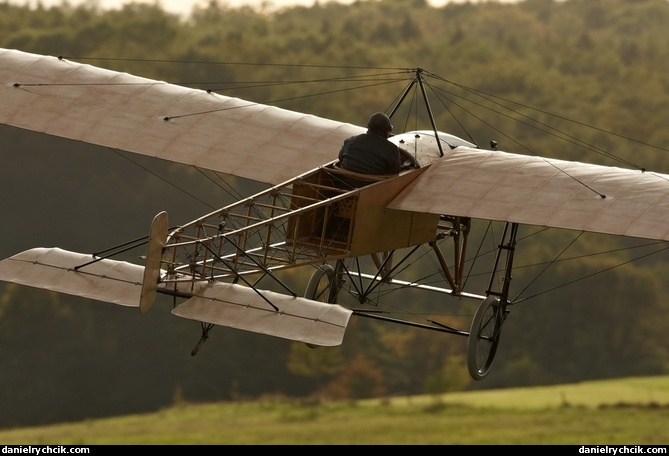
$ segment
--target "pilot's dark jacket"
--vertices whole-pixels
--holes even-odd
[[[400,152],[397,146],[383,137],[372,133],[368,132],[355,136],[351,137],[345,140],[339,154],[340,163],[343,168],[354,172],[366,174],[394,174],[399,173],[401,168],[400,161]]]

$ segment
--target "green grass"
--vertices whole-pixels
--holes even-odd
[[[0,431],[0,443],[5,444],[283,444],[576,444],[580,445],[623,444],[669,445],[669,377],[640,377],[554,386],[456,393],[433,396],[398,397],[390,399],[315,404],[278,398],[257,401],[182,405],[152,413],[38,427]]]

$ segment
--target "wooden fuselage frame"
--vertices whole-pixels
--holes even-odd
[[[206,215],[175,230],[169,234],[163,253],[162,267],[167,273],[160,280],[167,282],[216,280],[340,259],[384,252],[431,242],[437,238],[439,215],[389,209],[385,206],[403,189],[422,173],[424,169],[409,170],[393,176],[365,176],[342,170],[331,163],[277,186]],[[350,180],[355,180],[363,187],[350,187]]]

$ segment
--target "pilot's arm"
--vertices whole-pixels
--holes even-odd
[[[420,166],[413,155],[408,151],[398,146],[400,153],[400,164],[401,170],[404,170],[412,168],[420,168]]]

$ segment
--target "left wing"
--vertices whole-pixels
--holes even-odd
[[[362,127],[305,114],[184,87],[51,57],[0,48],[0,123],[33,131],[150,156],[272,184],[277,184],[336,159],[343,140],[347,137],[365,131]]]
[[[404,189],[388,206],[393,209],[459,216],[516,223],[660,240],[669,240],[669,175],[646,171],[633,170],[494,151],[457,147],[432,164],[427,170]]]

